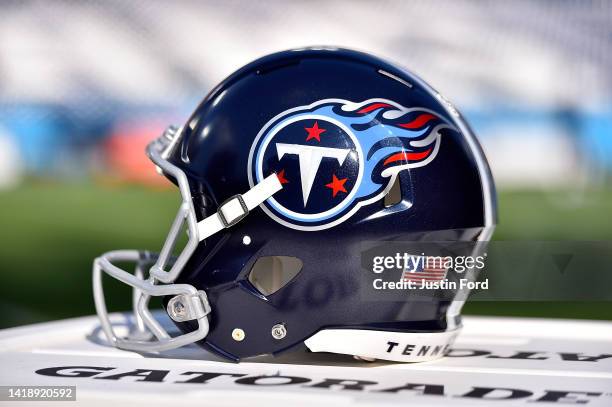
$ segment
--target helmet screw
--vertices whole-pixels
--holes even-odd
[[[239,328],[234,328],[231,334],[233,339],[236,341],[240,341],[244,340],[245,336],[246,336],[244,331],[243,330]]]
[[[287,334],[287,330],[284,324],[283,323],[279,323],[279,324],[274,325],[271,330],[271,334],[274,339],[279,340],[283,339]]]
[[[181,322],[185,316],[187,311],[185,305],[182,301],[181,296],[175,296],[169,301],[167,309],[170,316],[173,320]]]
[[[178,301],[174,304],[173,310],[176,315],[182,315],[184,312],[185,311],[185,307],[182,302]]]

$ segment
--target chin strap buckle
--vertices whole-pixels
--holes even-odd
[[[203,318],[211,312],[211,308],[208,301],[206,293],[200,290],[195,295],[183,294],[177,295],[170,299],[167,305],[167,313],[175,322],[184,322]]]
[[[198,239],[201,241],[224,229],[235,225],[247,216],[249,212],[264,202],[277,192],[282,189],[282,185],[279,180],[276,174],[274,172],[245,193],[232,196],[219,205],[218,211],[197,223]]]
[[[217,214],[224,227],[227,228],[236,224],[249,214],[249,210],[242,195],[238,194],[229,198],[219,205],[219,208]]]

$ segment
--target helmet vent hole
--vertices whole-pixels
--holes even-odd
[[[299,258],[286,256],[266,256],[258,259],[253,266],[248,277],[249,282],[264,296],[271,295],[283,287],[296,277],[302,269],[303,263]]]
[[[387,208],[398,204],[401,202],[402,198],[400,179],[400,177],[396,176],[391,187],[388,191],[384,198],[384,206]]]

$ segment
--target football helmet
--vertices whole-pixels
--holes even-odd
[[[142,352],[162,351],[193,343],[234,361],[253,356],[278,353],[305,345],[310,351],[340,353],[359,357],[412,362],[440,357],[458,334],[463,297],[415,301],[409,292],[401,301],[366,301],[360,296],[359,284],[361,243],[395,241],[488,241],[496,223],[496,207],[493,181],[483,151],[467,124],[451,104],[416,75],[367,54],[343,49],[311,48],[276,53],[257,60],[235,72],[210,92],[183,126],[170,128],[146,149],[159,172],[177,186],[183,200],[160,253],[126,250],[110,252],[94,260],[93,275],[95,304],[105,335],[119,348]],[[109,320],[102,285],[104,273],[132,287],[137,331],[129,337],[117,337]],[[172,337],[147,307],[151,296],[162,296],[165,311],[181,333]],[[409,352],[393,343],[429,346],[437,352]],[[180,250],[174,249],[185,228],[189,238]],[[118,263],[135,262],[135,272],[127,272]]]

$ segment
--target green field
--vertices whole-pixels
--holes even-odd
[[[97,186],[88,183],[70,184],[47,183],[38,181],[28,183],[12,190],[0,191],[0,269],[3,277],[0,286],[0,328],[53,319],[90,314],[94,312],[91,296],[91,262],[94,257],[105,251],[119,248],[158,249],[166,235],[169,225],[177,210],[179,201],[178,193],[171,190],[154,190],[133,186]],[[500,224],[494,237],[499,240],[529,239],[550,240],[612,240],[612,190],[607,190],[575,192],[538,192],[522,191],[501,193],[499,197]],[[612,303],[526,303],[522,302],[486,303],[468,303],[466,313],[478,314],[607,319],[612,319]],[[120,301],[111,304],[110,309],[127,309],[130,296],[113,296]]]

